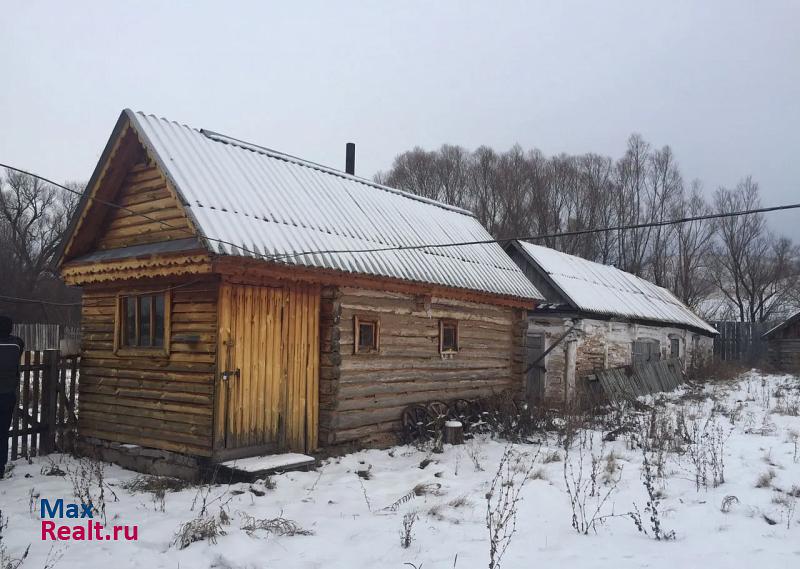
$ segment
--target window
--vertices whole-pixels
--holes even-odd
[[[458,323],[454,320],[440,320],[440,353],[451,353],[458,352]]]
[[[632,347],[632,364],[635,366],[657,361],[660,359],[660,343],[656,340],[638,340],[633,342]]]
[[[680,339],[676,338],[670,338],[670,358],[680,358]]]
[[[367,319],[356,316],[354,319],[354,329],[355,339],[354,344],[356,353],[371,353],[379,351],[379,338],[380,330],[379,321],[374,319]]]
[[[121,296],[119,300],[119,310],[120,320],[118,324],[119,339],[118,344],[120,348],[159,348],[163,349],[165,345],[166,329],[167,300],[165,294],[145,294],[139,295]]]

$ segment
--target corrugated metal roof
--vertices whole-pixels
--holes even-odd
[[[601,264],[541,246],[519,241],[517,243],[532,262],[540,267],[577,308],[583,311],[612,316],[684,325],[716,334],[716,330],[694,313],[669,291],[646,280],[611,266]]]
[[[528,299],[543,298],[498,244],[361,253],[320,253],[298,256],[290,255],[311,251],[353,250],[454,243],[492,239],[471,213],[276,152],[207,131],[201,131],[150,115],[125,111],[145,144],[149,146],[182,199],[203,236],[212,240],[208,244],[217,254],[243,256],[279,256],[277,262],[414,281]]]
[[[800,318],[800,310],[775,326],[771,328],[762,334],[762,338],[768,338],[776,332],[792,324]]]

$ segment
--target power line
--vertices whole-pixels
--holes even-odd
[[[124,211],[167,228],[184,232],[192,236],[196,236],[195,232],[187,228],[172,225],[164,221],[153,218],[145,214],[136,212],[131,209],[121,205],[89,195],[51,180],[43,176],[18,168],[0,162],[0,166],[38,179],[74,194],[103,205]],[[207,237],[202,237],[205,239],[234,247],[256,256],[262,256],[262,255],[237,244],[219,239]]]
[[[497,243],[506,243],[514,240],[527,241],[533,241],[552,238],[574,236],[604,232],[623,231],[680,224],[699,221],[787,210],[800,208],[800,203],[731,212],[720,213],[643,223],[577,230],[527,236],[515,236],[503,238],[457,242],[455,243],[391,246],[380,248],[353,250],[321,250],[282,254],[273,256],[271,260],[283,259],[309,255],[326,254],[367,253],[421,249],[427,249],[490,244]]]
[[[0,302],[4,301],[8,301],[66,307],[81,306],[81,302],[69,303],[58,302],[26,298],[0,295]],[[151,290],[139,292],[133,292],[125,294],[126,297],[138,297],[164,293],[194,285],[204,280],[199,278],[187,282],[155,290]]]
[[[800,208],[800,203],[785,205],[718,213],[641,223],[568,231],[526,236],[513,236],[502,238],[456,242],[390,246],[360,249],[345,249],[313,250],[298,252],[268,255],[251,250],[242,245],[216,238],[203,236],[204,239],[233,247],[243,252],[268,261],[278,261],[313,255],[366,254],[385,252],[443,248],[506,243],[513,240],[531,241],[615,231],[624,231],[681,224],[692,222],[795,209]],[[118,204],[87,195],[86,198],[110,207],[122,210],[169,228],[182,231],[195,236],[194,232],[184,227],[178,227],[137,212]],[[72,193],[83,196],[83,193],[36,174],[0,162],[2,167],[34,177]]]
[[[67,303],[50,301],[34,299],[15,297],[10,296],[0,295],[0,301],[9,301],[26,303],[37,304],[42,304],[46,305],[67,307],[80,306],[82,303]]]

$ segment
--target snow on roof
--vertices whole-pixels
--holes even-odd
[[[695,314],[669,291],[648,281],[614,267],[594,262],[538,245],[517,241],[519,246],[532,262],[548,275],[555,285],[577,309],[598,314],[689,326],[715,335],[719,332]]]
[[[800,318],[800,311],[798,311],[793,314],[775,326],[771,328],[762,334],[762,338],[767,338],[776,332],[788,326],[796,321]]]
[[[168,120],[126,110],[126,115],[175,188],[204,238],[234,243],[237,247],[210,240],[209,245],[217,254],[242,256],[281,255],[276,262],[413,281],[528,299],[544,298],[497,243],[488,244],[361,253],[322,252],[298,256],[290,255],[312,251],[344,251],[478,241],[492,238],[470,212],[387,187],[303,160],[208,131],[201,131]]]

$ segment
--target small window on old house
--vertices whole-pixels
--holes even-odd
[[[676,338],[670,338],[670,358],[680,358],[680,339]]]
[[[380,332],[378,320],[355,317],[354,322],[354,326],[355,340],[354,344],[356,353],[366,353],[377,352],[379,349],[379,336]]]
[[[120,317],[119,328],[120,340],[119,345],[124,348],[163,348],[165,344],[166,314],[166,302],[164,294],[150,294],[146,295],[120,296]]]
[[[458,329],[458,323],[454,320],[440,320],[440,353],[451,353],[458,352],[459,348]]]

